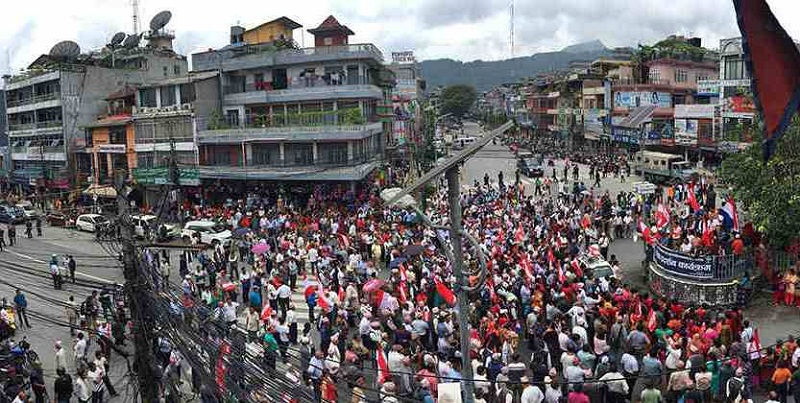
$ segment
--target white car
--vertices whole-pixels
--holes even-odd
[[[185,224],[181,236],[186,243],[190,242],[192,237],[196,237],[199,232],[200,238],[200,243],[212,245],[220,244],[225,245],[229,243],[233,233],[214,221],[202,221],[190,221]]]
[[[109,224],[109,222],[104,216],[97,214],[84,214],[77,217],[75,224],[76,228],[81,231],[94,232],[100,227],[104,226]]]
[[[132,215],[131,220],[134,230],[134,236],[141,238],[159,235],[155,232],[155,227],[157,221],[157,217],[153,215]],[[175,225],[167,224],[161,224],[166,230],[166,238],[174,238],[180,236],[180,230]]]
[[[585,255],[578,259],[579,263],[584,270],[588,269],[592,272],[595,278],[617,278],[610,263],[605,260],[601,257],[593,257]]]

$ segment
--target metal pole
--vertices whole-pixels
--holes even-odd
[[[158,388],[154,387],[158,381],[155,375],[151,344],[152,339],[149,325],[145,319],[141,305],[147,301],[146,292],[143,288],[144,282],[138,266],[132,231],[128,215],[128,199],[123,195],[125,174],[119,171],[116,178],[116,183],[118,211],[118,218],[122,240],[122,253],[124,268],[124,275],[129,296],[129,303],[134,326],[133,335],[135,351],[134,358],[141,401],[145,403],[158,402]]]
[[[469,353],[470,334],[467,290],[464,288],[468,285],[464,270],[461,230],[462,232],[462,212],[460,201],[459,169],[456,165],[447,170],[446,174],[448,182],[448,196],[450,207],[450,241],[453,252],[453,268],[457,283],[457,297],[461,354],[462,368],[462,378],[468,380],[463,383],[465,403],[470,403],[474,401],[472,378],[472,370]]]

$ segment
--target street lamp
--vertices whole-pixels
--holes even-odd
[[[468,292],[478,289],[484,281],[487,273],[485,256],[481,253],[477,240],[467,234],[462,225],[462,210],[460,200],[459,166],[492,140],[505,132],[513,126],[513,122],[509,121],[496,129],[480,138],[469,146],[426,173],[409,186],[403,189],[388,189],[382,192],[381,196],[387,206],[397,205],[412,208],[418,213],[426,224],[434,228],[440,228],[449,230],[450,248],[444,247],[445,253],[452,264],[457,283],[457,298],[459,323],[460,347],[462,367],[462,378],[467,380],[464,384],[464,402],[469,403],[474,402],[473,387],[471,381],[473,377],[469,353],[470,333],[468,317]],[[421,210],[416,207],[416,202],[410,195],[417,191],[445,172],[448,183],[448,199],[450,206],[450,227],[436,226]],[[462,235],[476,247],[479,261],[481,265],[481,272],[478,283],[471,286],[468,278],[465,274],[463,251],[461,239]],[[437,231],[437,236],[443,245],[447,245],[445,241]]]

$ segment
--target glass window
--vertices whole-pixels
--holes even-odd
[[[341,143],[324,143],[318,144],[318,151],[321,155],[321,163],[326,164],[343,164],[347,163],[348,151],[348,146],[346,142]]]
[[[180,65],[176,64],[173,68],[173,71],[175,75],[179,75],[181,73],[181,69]]]
[[[688,71],[685,69],[680,69],[680,68],[675,70],[675,82],[678,83],[683,83],[688,81]]]
[[[649,80],[652,82],[659,81],[660,79],[660,70],[657,68],[651,68],[649,71]]]
[[[173,86],[165,86],[160,88],[161,102],[161,106],[169,106],[176,105],[176,96],[175,91]]]
[[[157,107],[156,96],[156,88],[146,88],[148,89],[143,89],[139,91],[140,98],[139,101],[139,107]]]
[[[733,80],[744,79],[749,78],[747,73],[743,59],[737,57],[732,58],[726,58],[724,62],[724,79],[729,80]]]

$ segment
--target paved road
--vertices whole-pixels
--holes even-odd
[[[14,289],[18,287],[25,292],[28,302],[28,309],[32,316],[45,315],[49,320],[30,317],[31,329],[24,328],[18,320],[15,340],[26,337],[41,358],[48,388],[52,397],[52,384],[55,376],[54,351],[53,347],[56,340],[60,340],[67,351],[68,370],[73,375],[75,370],[72,354],[73,341],[67,327],[52,323],[51,319],[67,323],[66,310],[60,303],[65,303],[71,295],[79,302],[86,298],[95,289],[100,289],[100,282],[112,284],[123,282],[122,270],[116,259],[108,255],[91,234],[58,228],[44,227],[44,237],[30,239],[18,237],[18,244],[0,253],[0,297],[6,298],[10,303],[14,295]],[[57,254],[60,258],[70,253],[76,258],[78,269],[76,275],[79,284],[65,284],[62,290],[54,290],[50,277],[48,263],[52,254]],[[119,356],[112,354],[111,373],[112,382],[121,393],[124,388],[126,367],[124,360]],[[96,347],[93,343],[88,352],[93,355]],[[18,235],[25,232],[18,229]],[[91,286],[83,282],[92,282]]]

